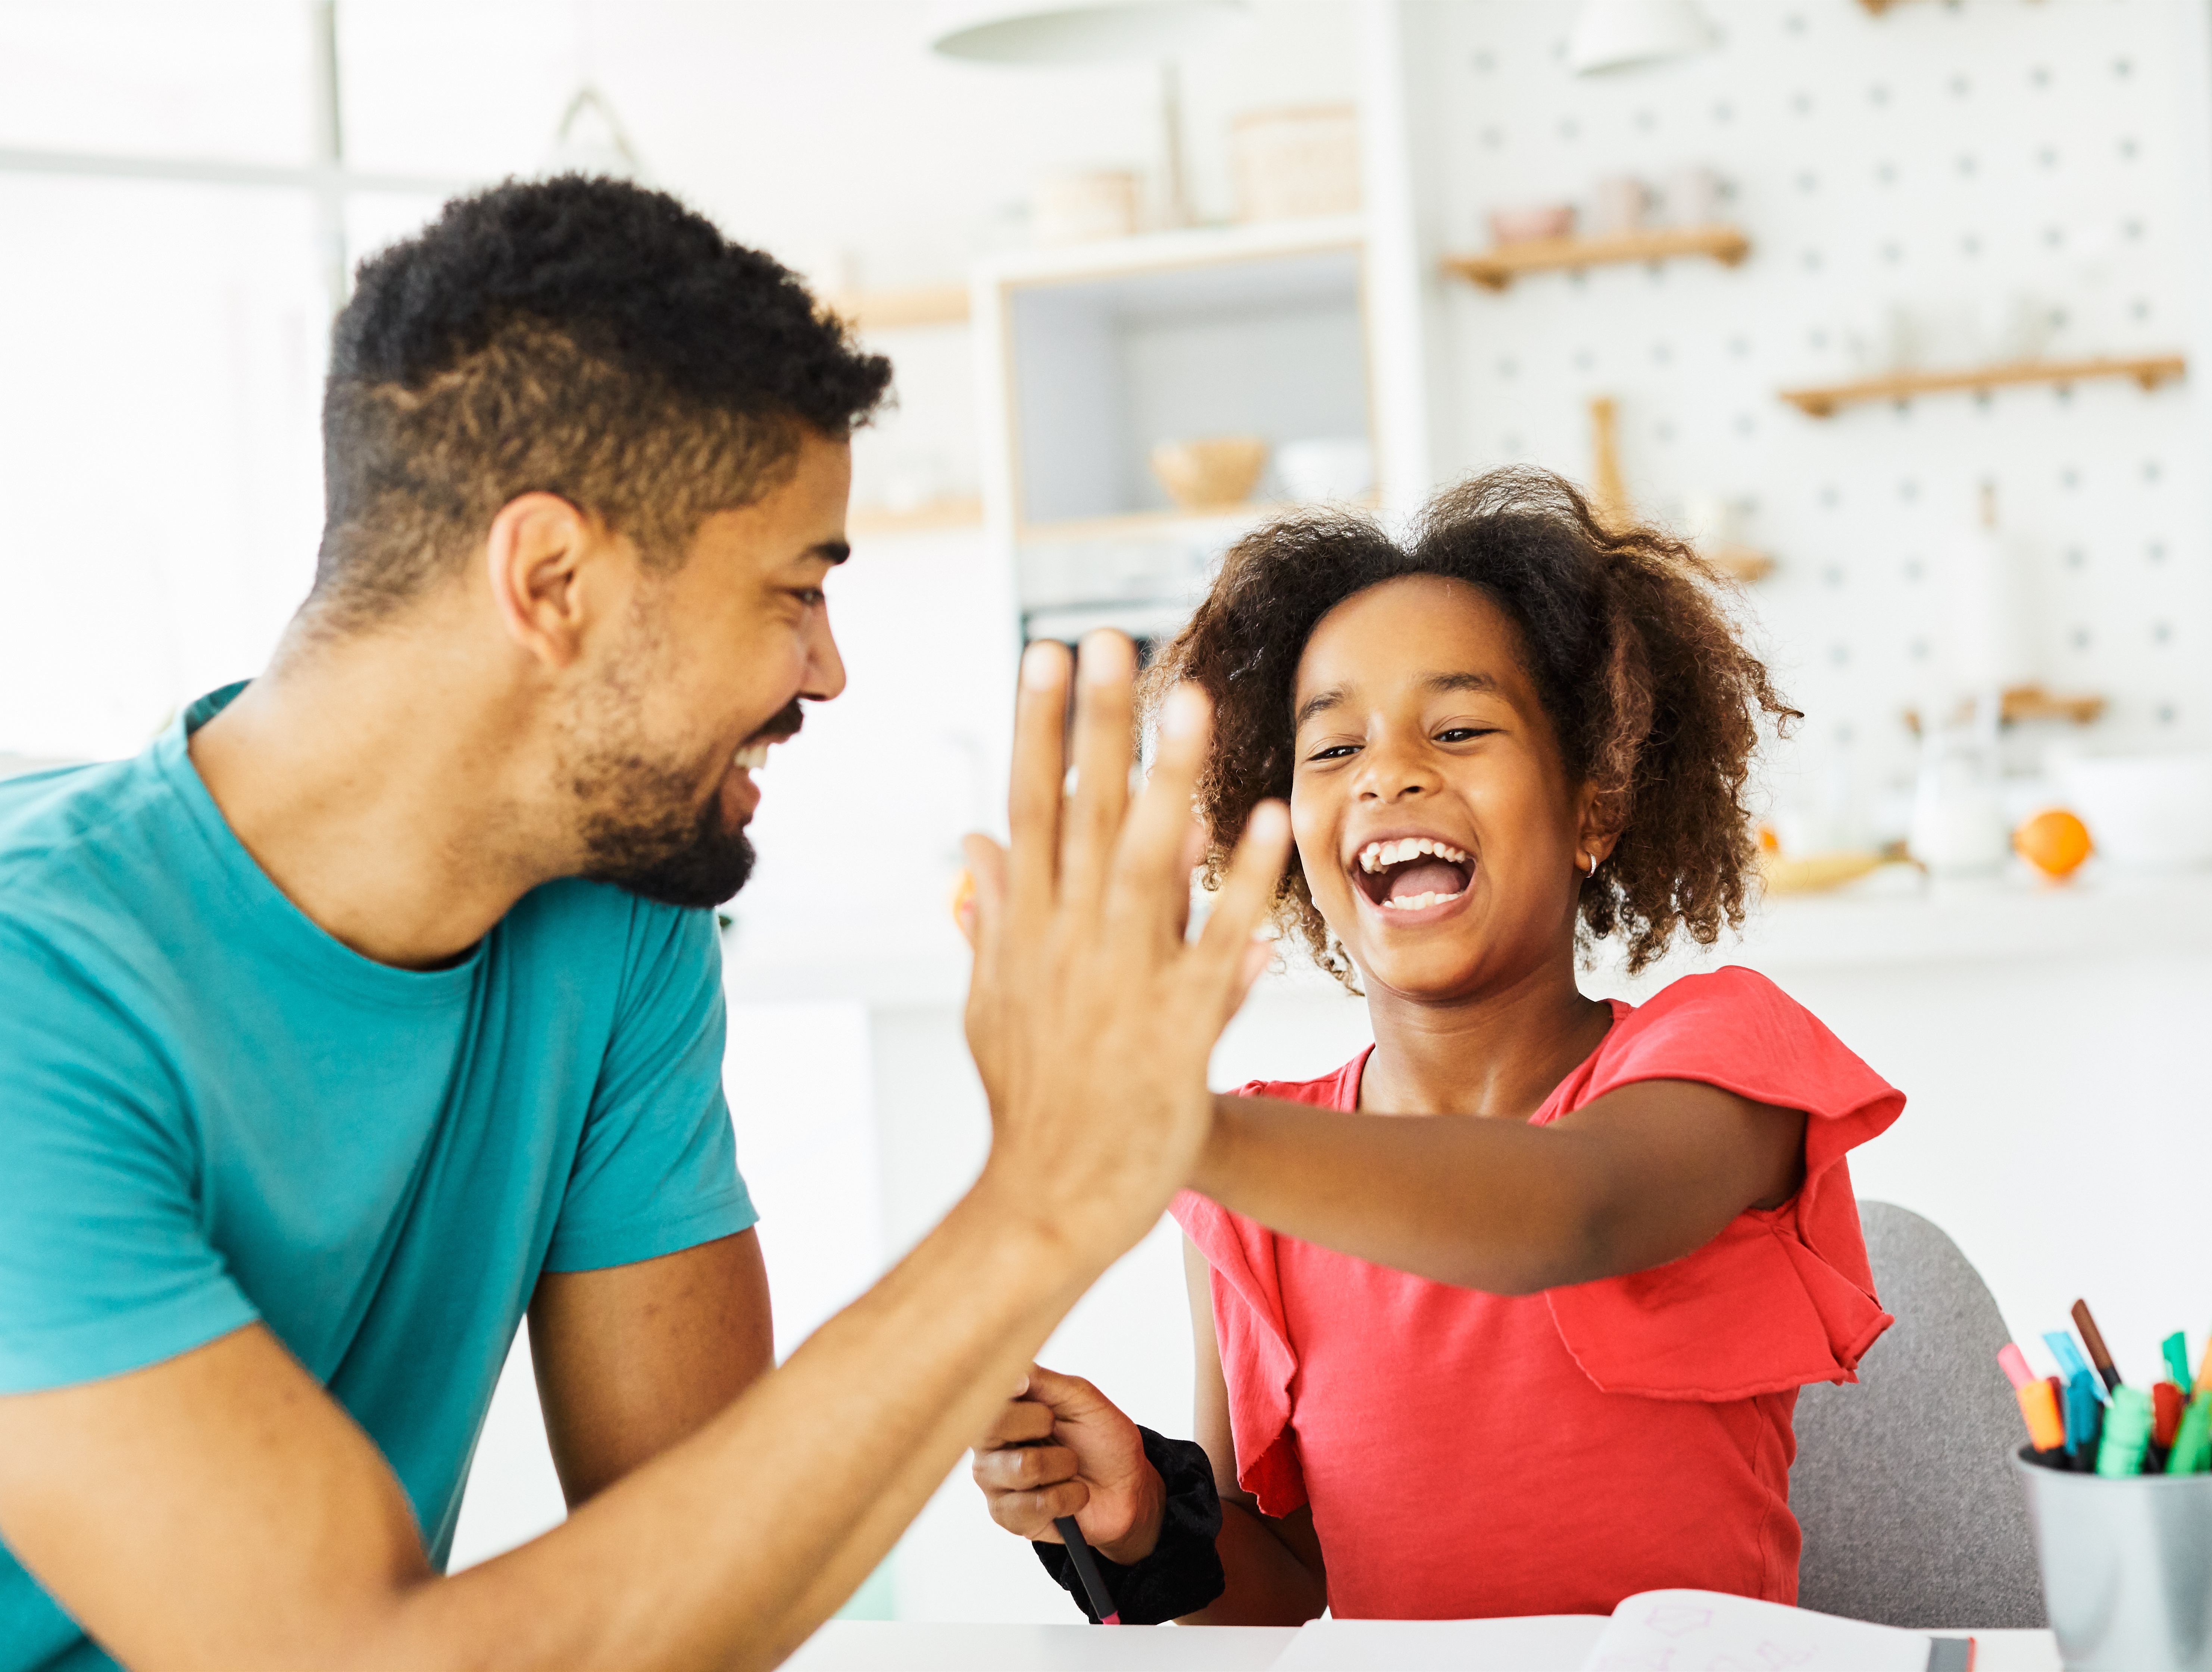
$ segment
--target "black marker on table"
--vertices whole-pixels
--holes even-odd
[[[1061,1537],[1100,1624],[1117,1626],[1121,1622],[1091,1549],[1083,1536],[1073,1517],[1056,1517],[1054,1524]]]

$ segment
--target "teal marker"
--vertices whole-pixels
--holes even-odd
[[[2163,1341],[2161,1349],[2171,1380],[2185,1392],[2192,1385],[2186,1357],[2185,1332],[2176,1331]]]
[[[2111,1389],[2110,1408],[2105,1420],[2095,1472],[2102,1477],[2119,1477],[2142,1474],[2153,1427],[2154,1412],[2150,1395],[2140,1388],[2124,1384]]]

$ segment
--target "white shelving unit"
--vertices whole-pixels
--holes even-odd
[[[1271,466],[1250,505],[1200,516],[1178,513],[1148,469],[1155,441],[1250,435],[1274,444],[1305,438],[1374,437],[1364,223],[1349,217],[1171,233],[1000,257],[976,272],[972,307],[981,404],[985,526],[1012,568],[1025,636],[1071,637],[1106,624],[1153,640],[1180,625],[1221,551],[1243,531],[1286,506]]]

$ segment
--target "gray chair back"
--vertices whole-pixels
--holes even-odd
[[[1791,1507],[1804,1531],[1798,1604],[1808,1609],[1912,1629],[2041,1627],[2047,1622],[2023,1499],[2009,1459],[2025,1437],[2016,1402],[1996,1356],[2010,1337],[1996,1304],[1974,1267],[1934,1223],[1891,1204],[1867,1201],[1859,1208],[1879,1298],[1897,1322],[1865,1353],[1856,1385],[1814,1384],[1802,1389],[1795,1415],[1797,1451],[1790,1478]]]

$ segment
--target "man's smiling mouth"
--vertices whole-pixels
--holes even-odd
[[[1407,837],[1368,843],[1357,855],[1355,881],[1370,902],[1386,910],[1413,911],[1446,903],[1466,892],[1475,866],[1472,855],[1448,843],[1429,837]]]

